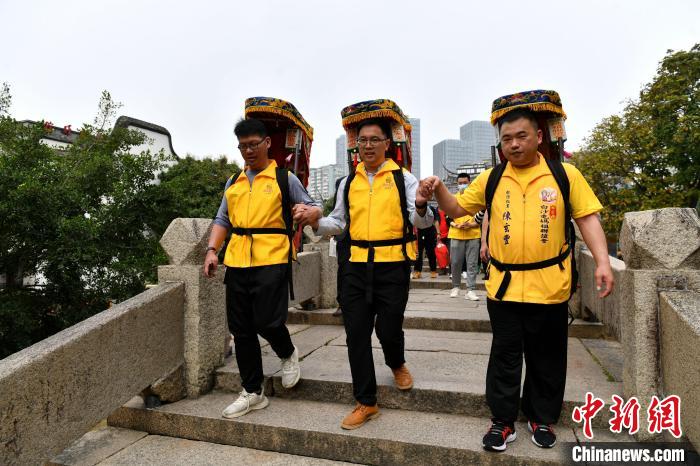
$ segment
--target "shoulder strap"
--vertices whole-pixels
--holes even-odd
[[[293,233],[293,226],[291,204],[291,198],[289,192],[289,181],[288,177],[289,173],[286,168],[276,167],[275,171],[277,183],[281,193],[282,203],[282,209],[283,219],[285,223],[285,227],[291,236]]]
[[[561,161],[557,159],[553,160],[545,159],[548,166],[557,184],[562,195],[565,207],[565,223],[564,228],[565,240],[571,253],[571,267],[572,279],[571,283],[570,298],[577,289],[578,277],[578,273],[575,260],[575,245],[576,237],[571,215],[570,194],[570,183],[564,167]]]
[[[489,218],[489,222],[486,233],[487,237],[486,240],[488,246],[491,222],[491,208],[496,189],[505,170],[508,161],[502,163],[495,166],[490,173],[485,188],[485,199],[486,209]]]
[[[288,273],[289,290],[291,299],[294,300],[294,295],[292,271],[293,247],[293,238],[294,234],[291,201],[291,197],[289,193],[289,173],[286,168],[276,167],[275,172],[276,180],[281,193],[282,214],[286,232],[289,239],[288,266],[287,275]]]
[[[570,183],[562,162],[559,160],[554,160],[546,159],[546,162],[562,194],[565,206],[565,215],[568,222],[571,218],[570,199]]]
[[[394,179],[399,195],[401,209],[403,222],[403,232],[404,240],[402,244],[402,251],[406,261],[410,261],[406,248],[406,243],[411,235],[412,229],[408,214],[407,202],[404,177],[402,168],[400,168],[392,171]]]
[[[242,170],[240,171],[231,177],[231,185],[235,184],[237,180],[240,176],[242,172]]]
[[[348,238],[350,234],[350,217],[349,194],[350,186],[355,177],[356,172],[353,171],[347,176],[344,188],[343,197],[345,209],[346,225],[346,230]]]

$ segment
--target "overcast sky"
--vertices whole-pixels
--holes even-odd
[[[18,119],[47,119],[59,126],[70,124],[75,128],[93,120],[103,88],[124,105],[120,113],[164,126],[172,133],[173,147],[181,157],[189,153],[199,157],[223,154],[240,162],[231,128],[242,115],[244,99],[249,96],[275,96],[291,101],[315,129],[311,166],[335,163],[335,140],[342,132],[340,109],[347,105],[365,99],[389,98],[397,102],[407,115],[422,119],[422,176],[432,173],[432,145],[446,138],[459,138],[459,127],[470,120],[487,120],[494,97],[536,87],[559,91],[567,114],[568,149],[575,149],[599,120],[620,110],[625,99],[636,97],[643,84],[650,81],[667,49],[686,50],[700,40],[700,1],[515,1],[505,0],[473,2],[441,1],[232,1],[0,1],[0,80],[9,83],[13,97],[12,115]]]

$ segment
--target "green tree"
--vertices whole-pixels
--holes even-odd
[[[83,127],[75,143],[65,149],[50,148],[40,140],[45,136],[44,122],[28,125],[6,116],[0,117],[0,271],[6,278],[6,287],[0,291],[0,358],[108,307],[110,302],[126,299],[142,291],[146,281],[155,279],[155,267],[167,261],[150,222],[156,215],[158,206],[149,201],[157,185],[152,181],[167,161],[163,153],[132,153],[132,148],[140,145],[146,140],[142,132],[110,127],[119,105],[105,90],[100,101],[98,115],[94,123]],[[23,278],[33,275],[43,277],[42,286],[24,287]]]
[[[700,44],[696,44],[688,51],[669,51],[659,65],[656,76],[642,90],[638,98],[628,102],[620,115],[614,115],[606,118],[594,128],[582,147],[574,156],[573,161],[586,177],[605,207],[602,215],[606,234],[610,237],[617,237],[625,212],[676,206],[695,207],[700,196]]]
[[[160,185],[150,193],[151,197],[150,201],[159,208],[149,224],[158,236],[162,235],[167,227],[174,218],[213,218],[216,213],[221,201],[225,184],[229,177],[240,172],[240,167],[235,163],[229,163],[224,155],[215,160],[210,158],[196,159],[189,155],[159,175]]]

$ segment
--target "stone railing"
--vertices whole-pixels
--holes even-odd
[[[659,323],[660,330],[659,341],[660,349],[659,354],[661,386],[664,394],[675,394],[681,398],[681,423],[684,432],[697,449],[700,445],[700,368],[700,359],[697,352],[700,347],[700,293],[689,291],[667,291],[660,294]]]
[[[159,285],[9,357],[0,362],[0,465],[43,464],[136,395],[143,392],[157,396],[163,401],[176,401],[185,397],[196,397],[212,389],[214,370],[223,364],[227,330],[223,278],[224,267],[220,266],[214,279],[203,277],[202,268],[211,219],[174,219],[160,241],[169,258],[170,264],[158,268]],[[294,267],[295,304],[305,302],[323,305],[324,301],[322,271],[329,267],[327,244],[319,243],[308,252],[300,253]]]
[[[580,310],[579,316],[585,319],[593,319],[602,323],[605,335],[621,341],[620,314],[620,301],[622,294],[619,285],[626,267],[624,262],[614,257],[610,257],[611,265],[615,282],[618,285],[609,296],[604,299],[599,298],[594,276],[596,265],[591,252],[583,246],[577,256],[577,265],[579,272],[579,286],[578,295]]]
[[[7,465],[43,464],[145,388],[181,365],[183,360],[183,310],[184,288],[179,282],[151,289],[0,361],[0,464]]]
[[[610,258],[616,283],[614,294],[603,300],[597,298],[594,276],[595,264],[590,253],[584,248],[580,249],[577,263],[580,274],[580,286],[574,306],[579,305],[578,313],[583,317],[592,316],[603,324],[607,334],[621,342],[623,351],[623,390],[626,398],[636,396],[645,410],[653,395],[680,394],[684,406],[683,419],[688,437],[699,447],[700,425],[700,397],[696,388],[700,382],[700,354],[696,351],[699,340],[698,325],[700,314],[695,296],[691,291],[700,292],[700,222],[696,210],[688,208],[667,208],[658,210],[626,213],[620,235],[620,241],[624,262]],[[641,430],[637,436],[641,440],[659,439]],[[677,349],[680,356],[675,361]]]

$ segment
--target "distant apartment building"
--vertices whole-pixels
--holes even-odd
[[[332,197],[335,193],[335,183],[336,179],[345,176],[341,171],[336,164],[319,167],[310,169],[307,190],[310,196],[316,201],[323,202]]]
[[[444,180],[450,175],[454,176],[460,166],[471,164],[478,164],[489,158],[491,153],[491,146],[496,145],[496,134],[494,128],[486,121],[471,121],[460,128],[460,140],[449,139],[441,141],[433,146],[433,173]]]
[[[467,145],[463,140],[447,139],[438,143],[433,146],[433,173],[442,179],[446,179],[449,173],[455,171],[459,165],[464,164],[467,160]]]
[[[411,135],[412,141],[411,147],[412,153],[412,165],[411,172],[419,181],[421,178],[421,171],[420,167],[421,159],[421,135],[420,118],[409,118],[409,121],[412,127],[412,131]]]
[[[490,158],[491,150],[491,146],[497,145],[495,128],[487,121],[480,121],[474,120],[460,127],[460,139],[467,143],[467,154],[469,159],[466,163],[475,163]]]
[[[336,162],[335,164],[337,168],[336,171],[338,176],[345,176],[348,174],[349,170],[347,155],[347,139],[345,133],[336,139]]]

